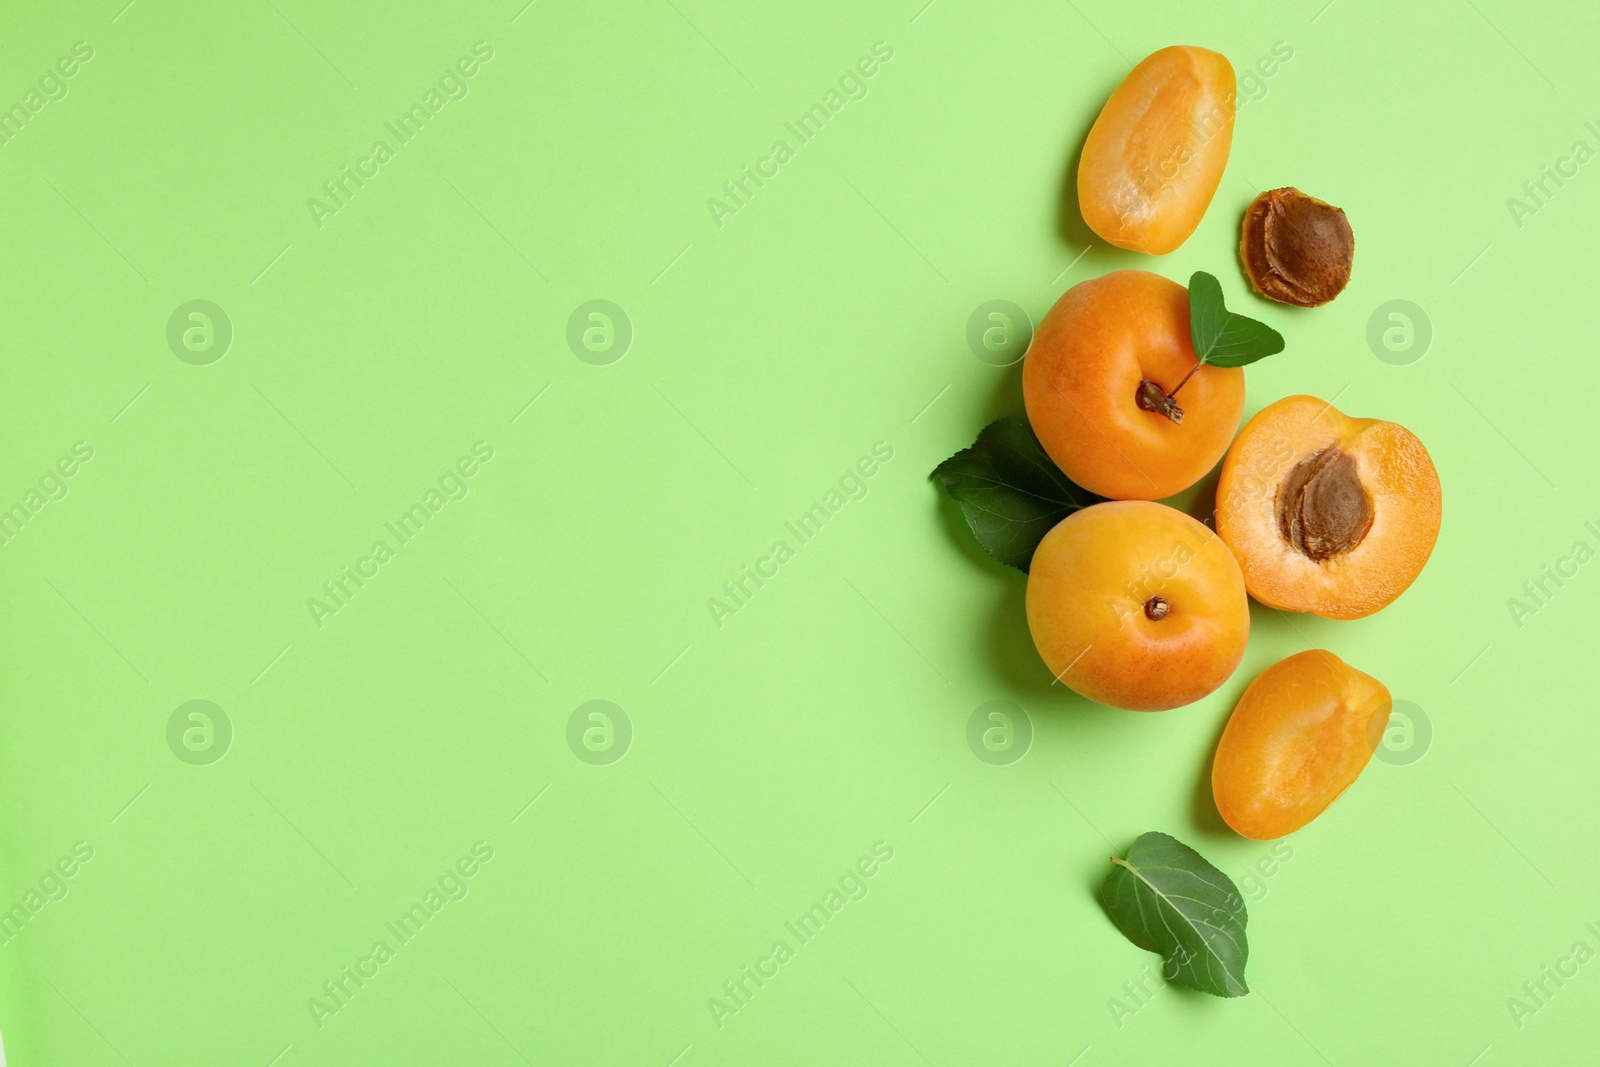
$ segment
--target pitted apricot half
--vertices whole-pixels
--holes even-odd
[[[1212,469],[1228,448],[1244,412],[1244,370],[1199,365],[1191,343],[1188,289],[1154,273],[1123,269],[1069,288],[1046,315],[1032,339],[1023,368],[1024,399],[1029,420],[1046,452],[1073,482],[1099,495],[1116,499],[1162,499],[1184,490]],[[1152,410],[1151,394],[1173,394],[1175,416]]]
[[[1247,688],[1225,726],[1213,763],[1212,784],[1218,810],[1229,826],[1248,839],[1265,840],[1282,837],[1315,819],[1357,779],[1381,739],[1392,709],[1390,693],[1381,682],[1349,666],[1331,652],[1314,649],[1288,657],[1263,671]]]
[[[1236,78],[1228,58],[1202,47],[1174,46],[1156,51],[1137,64],[1110,96],[1085,140],[1077,176],[1078,201],[1084,220],[1095,233],[1118,248],[1165,255],[1180,246],[1197,227],[1217,189],[1229,155],[1235,115]]]
[[[1238,558],[1251,595],[1266,605],[1338,619],[1364,618],[1389,604],[1408,588],[1427,562],[1437,538],[1441,516],[1441,492],[1436,470],[1422,442],[1394,422],[1347,417],[1325,401],[1301,394],[1284,398],[1262,410],[1246,424],[1225,458],[1217,491],[1216,530]]]
[[[1043,538],[1031,560],[1026,592],[1026,609],[1030,632],[1040,655],[1056,679],[1093,701],[1130,710],[1157,711],[1189,704],[1212,692],[1230,677],[1244,654],[1250,627],[1248,600],[1237,562],[1213,531],[1182,511],[1149,501],[1106,501],[1069,514]]]

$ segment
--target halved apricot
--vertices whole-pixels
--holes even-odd
[[[1077,176],[1078,201],[1084,220],[1095,233],[1116,247],[1156,254],[1172,252],[1196,229],[1220,182],[1229,154],[1235,114],[1236,78],[1230,62],[1221,54],[1199,47],[1173,46],[1154,52],[1138,64],[1111,94],[1085,140]]]
[[[1381,740],[1391,712],[1391,694],[1381,682],[1349,666],[1331,652],[1318,649],[1295,654],[1267,668],[1246,689],[1226,725],[1216,752],[1212,774],[1213,793],[1219,812],[1230,827],[1245,837],[1262,841],[1286,835],[1316,818],[1355,781]]]
[[[1248,640],[1250,620],[1246,593],[1237,562],[1212,531],[1188,515],[1165,505],[1144,501],[1111,501],[1087,507],[1066,517],[1045,536],[1031,559],[1026,594],[1026,608],[1030,631],[1040,655],[1056,679],[1093,701],[1131,710],[1159,711],[1191,703],[1216,690],[1236,669]]]
[[[1251,595],[1266,605],[1338,619],[1364,618],[1389,604],[1408,588],[1426,564],[1435,543],[1441,520],[1441,493],[1437,472],[1423,444],[1405,428],[1387,421],[1348,417],[1318,398],[1297,394],[1271,404],[1247,422],[1225,458],[1217,491],[1216,530],[1238,558]]]
[[[1023,370],[1024,399],[1030,423],[1047,453],[1073,482],[1099,495],[1117,499],[1160,499],[1184,490],[1205,475],[1225,453],[1243,415],[1245,373],[1239,368],[1199,366],[1191,344],[1188,291],[1180,284],[1146,271],[1123,270],[1080,283],[1065,292],[1043,319],[1030,344]],[[1176,417],[1152,410],[1145,398],[1152,388],[1164,395],[1175,389]]]

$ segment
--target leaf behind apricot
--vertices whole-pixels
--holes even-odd
[[[1043,450],[1025,419],[1004,416],[983,429],[975,443],[939,464],[932,473],[958,505],[969,528],[985,550],[998,561],[1026,573],[1034,551],[1047,532],[1069,514],[1104,499],[1077,486],[1062,473]]]

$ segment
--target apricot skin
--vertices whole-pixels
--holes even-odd
[[[1029,346],[1023,369],[1024,399],[1030,423],[1047,453],[1074,483],[1111,499],[1161,499],[1186,489],[1211,470],[1226,452],[1243,415],[1244,371],[1237,368],[1200,367],[1175,397],[1185,413],[1181,424],[1136,405],[1140,379],[1149,379],[1170,393],[1197,364],[1190,337],[1188,292],[1185,287],[1151,272],[1123,269],[1069,288],[1046,315]]]
[[[1076,180],[1080,210],[1090,229],[1116,247],[1159,255],[1177,249],[1197,227],[1219,184],[1230,152],[1235,112],[1236,77],[1230,62],[1221,54],[1198,47],[1174,46],[1158,50],[1140,62],[1111,94],[1085,140]]]
[[[1218,688],[1238,666],[1248,638],[1250,621],[1245,586],[1236,561],[1212,531],[1188,515],[1161,504],[1144,501],[1108,501],[1077,511],[1056,525],[1037,547],[1029,571],[1025,603],[1030,631],[1043,660],[1056,678],[1089,700],[1134,711],[1159,711],[1195,702]],[[1160,597],[1165,606],[1154,619],[1145,610],[1152,597]]]
[[[1217,491],[1216,530],[1238,559],[1251,595],[1268,606],[1338,619],[1358,619],[1378,611],[1399,597],[1419,575],[1434,548],[1441,522],[1441,492],[1437,472],[1423,444],[1403,426],[1380,420],[1348,417],[1316,397],[1301,395],[1280,399],[1254,416],[1239,434],[1223,464]],[[1282,496],[1300,465],[1335,448],[1351,461],[1370,508],[1370,524],[1354,547],[1319,559],[1295,545],[1282,526]]]
[[[1227,824],[1244,837],[1263,841],[1285,836],[1316,818],[1355,781],[1381,740],[1391,712],[1391,694],[1381,682],[1349,666],[1329,651],[1314,649],[1288,657],[1263,671],[1246,689],[1226,725],[1213,762],[1212,785],[1217,808]]]

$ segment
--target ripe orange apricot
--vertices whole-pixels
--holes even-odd
[[[1048,311],[1030,343],[1023,369],[1024,399],[1029,420],[1044,449],[1071,480],[1094,493],[1115,499],[1160,499],[1184,490],[1205,475],[1225,453],[1243,415],[1245,373],[1240,369],[1199,366],[1191,344],[1188,291],[1182,285],[1147,271],[1123,270],[1074,285]],[[1176,390],[1177,418],[1150,409],[1149,389],[1162,396]]]
[[[1248,601],[1237,562],[1211,530],[1181,511],[1148,501],[1108,501],[1079,510],[1061,521],[1043,539],[1032,557],[1026,592],[1026,609],[1031,635],[1044,662],[1057,679],[1092,701],[1132,710],[1155,711],[1186,705],[1212,692],[1232,674],[1244,652],[1250,625]]]
[[[1200,47],[1174,46],[1156,51],[1139,63],[1112,93],[1085,140],[1076,180],[1082,218],[1096,234],[1117,247],[1156,254],[1172,252],[1196,229],[1220,182],[1229,154],[1235,114],[1236,78],[1231,65],[1225,56]]]
[[[1382,738],[1392,707],[1389,690],[1375,679],[1349,666],[1333,653],[1318,649],[1295,654],[1269,667],[1248,686],[1227,723],[1217,749],[1212,772],[1213,793],[1219,811],[1229,826],[1245,837],[1263,841],[1283,836],[1313,820],[1354,782]]]
[[[1349,620],[1372,614],[1392,602],[1414,581],[1431,554],[1441,522],[1441,493],[1437,473],[1423,444],[1406,429],[1392,422],[1348,417],[1318,398],[1298,394],[1274,402],[1251,419],[1228,452],[1217,489],[1216,530],[1238,558],[1251,596],[1272,607]]]

